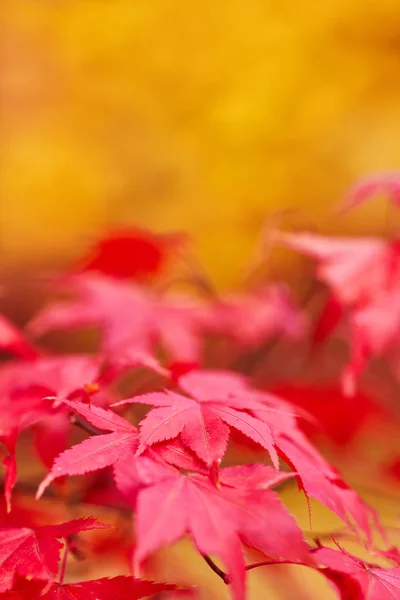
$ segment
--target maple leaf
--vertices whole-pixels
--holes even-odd
[[[37,499],[41,496],[50,483],[58,477],[69,475],[80,475],[99,470],[111,465],[127,456],[132,458],[138,444],[138,433],[136,427],[112,411],[94,405],[90,406],[79,401],[66,400],[62,401],[76,412],[81,415],[94,426],[102,430],[112,432],[90,437],[78,444],[68,449],[56,458],[51,470],[39,486],[37,493]]]
[[[205,463],[193,452],[178,439],[171,440],[154,445],[145,452],[146,455],[153,457],[159,458],[164,462],[185,471],[193,471],[203,473],[209,473],[209,469],[207,469]]]
[[[12,383],[14,392],[19,391],[24,393],[29,392],[44,396],[53,396],[60,399],[79,396],[85,396],[87,389],[98,390],[97,383],[101,361],[98,357],[87,355],[65,355],[59,356],[42,357],[37,360],[14,363],[12,376],[17,380]]]
[[[209,327],[211,331],[217,332],[237,341],[245,347],[256,347],[276,335],[282,334],[292,339],[297,339],[304,333],[306,321],[305,316],[294,304],[287,291],[283,286],[266,286],[250,294],[234,294],[225,296],[213,306],[214,320],[210,322]]]
[[[159,442],[177,437],[208,465],[218,462],[225,453],[229,436],[229,428],[234,428],[260,445],[268,451],[275,466],[278,467],[278,458],[274,443],[274,437],[269,425],[246,412],[253,408],[263,408],[261,403],[252,398],[245,381],[241,376],[233,373],[213,371],[192,371],[179,378],[179,386],[186,396],[170,391],[152,393],[123,400],[116,404],[140,403],[155,406],[140,423],[141,449]]]
[[[158,297],[143,288],[116,281],[100,275],[87,274],[67,279],[69,289],[77,294],[77,300],[59,303],[44,309],[31,323],[29,327],[35,334],[39,335],[51,329],[67,329],[92,325],[99,326],[102,330],[102,350],[110,364],[120,366],[144,366],[166,375],[167,371],[162,368],[154,353],[160,344],[165,348],[172,359],[185,362],[199,362],[201,351],[199,336],[204,324],[207,320],[207,311],[204,306],[187,300]]]
[[[365,596],[362,588],[357,580],[350,575],[325,567],[319,570],[329,582],[332,583],[334,588],[340,595],[340,600],[365,600]]]
[[[280,240],[287,245],[314,258],[317,262],[317,277],[330,287],[336,312],[340,310],[339,306],[346,310],[351,338],[351,359],[343,374],[342,381],[346,393],[353,394],[356,380],[364,368],[367,361],[372,355],[382,355],[397,339],[400,332],[400,240],[386,241],[374,238],[353,239],[349,238],[330,238],[314,234],[300,233],[298,234],[282,234]]]
[[[28,528],[0,528],[0,592],[5,592],[11,589],[16,575],[33,579],[46,580],[52,579],[56,575],[60,556],[60,550],[63,545],[57,538],[65,538],[73,534],[93,529],[98,529],[108,527],[91,518],[72,520],[63,524],[38,527],[34,529]]]
[[[0,600],[37,600],[40,596],[45,587],[49,584],[44,581],[38,581],[24,579],[16,575],[15,582],[11,591],[3,593],[0,593]]]
[[[333,332],[344,316],[344,311],[342,305],[334,296],[330,294],[327,299],[312,331],[312,340],[313,346],[318,346],[327,340]]]
[[[44,416],[36,426],[34,431],[35,449],[40,459],[47,468],[50,468],[56,457],[60,454],[67,448],[68,444],[70,417],[63,411],[58,411],[51,414]]]
[[[135,600],[155,594],[176,589],[175,585],[138,580],[128,576],[119,576],[112,578],[104,578],[72,584],[63,584],[53,583],[48,591],[39,597],[45,600]]]
[[[136,501],[137,495],[142,488],[157,481],[170,477],[174,477],[181,471],[198,473],[210,478],[213,482],[218,482],[219,472],[218,466],[214,469],[207,469],[202,461],[178,440],[174,440],[171,442],[161,443],[149,448],[142,454],[138,454],[134,457],[128,456],[121,459],[113,465],[113,476],[116,487],[128,503],[133,506]],[[277,473],[278,478],[282,475]]]
[[[0,407],[3,417],[0,423],[0,442],[4,444],[8,452],[8,456],[3,460],[3,465],[6,469],[4,492],[9,512],[11,509],[11,503],[12,491],[17,480],[17,468],[15,456],[16,446],[20,432],[34,425],[44,418],[47,413],[40,399],[33,400],[30,398],[19,398],[17,403],[12,396],[9,389],[0,384],[0,388],[2,392],[0,399]]]
[[[27,340],[23,333],[8,320],[4,315],[0,314],[0,348],[5,351],[10,353],[22,359],[26,359],[27,360],[37,358],[39,355],[39,351],[35,348],[31,342]]]
[[[355,184],[346,195],[342,203],[343,210],[353,208],[369,200],[374,196],[383,194],[387,196],[392,203],[400,206],[400,172],[388,172],[374,175],[363,179]]]
[[[291,435],[281,431],[278,436],[277,445],[284,460],[295,470],[300,487],[305,493],[323,504],[338,516],[353,530],[358,533],[357,528],[366,535],[368,543],[372,543],[372,525],[374,525],[382,532],[376,513],[371,507],[364,503],[354,490],[349,487],[336,469],[329,464],[318,452],[300,431],[292,431]]]
[[[347,447],[361,430],[365,426],[388,418],[383,408],[371,397],[365,393],[357,392],[354,397],[348,398],[337,383],[326,383],[322,385],[305,385],[287,384],[275,385],[270,391],[289,400],[292,404],[297,405],[308,411],[313,417],[313,421],[302,419],[300,425],[301,430],[305,432],[310,438],[322,433],[339,447]]]
[[[6,468],[5,494],[10,509],[12,490],[16,482],[17,474],[15,459],[15,448],[19,434],[27,428],[40,423],[35,434],[39,453],[47,464],[51,464],[58,452],[66,448],[69,425],[69,414],[65,411],[57,413],[57,403],[42,402],[43,396],[51,396],[55,398],[82,397],[88,396],[87,390],[97,389],[97,385],[93,385],[98,376],[99,358],[83,355],[72,356],[64,355],[53,357],[41,357],[35,360],[14,362],[2,370],[0,377],[0,387],[2,394],[0,405],[2,411],[7,417],[0,426],[0,441],[4,443],[9,453],[3,464]],[[107,401],[107,396],[98,393],[97,398]]]
[[[155,275],[161,271],[173,253],[185,244],[187,238],[182,234],[158,234],[132,227],[115,230],[99,240],[89,249],[87,257],[83,257],[77,267],[81,266],[84,271],[95,271],[103,274],[121,279],[132,278],[136,279]]]
[[[135,497],[137,541],[135,552],[135,562],[137,569],[145,559],[162,546],[175,542],[189,532],[199,552],[219,556],[227,568],[232,586],[233,595],[236,600],[245,600],[245,569],[241,543],[257,549],[272,557],[284,558],[288,560],[310,562],[308,548],[294,519],[270,488],[291,475],[278,473],[271,467],[258,464],[224,469],[220,471],[218,487],[214,486],[207,477],[197,474],[185,475],[166,469],[163,477],[158,469],[151,480],[151,468],[147,474],[147,486]]]
[[[328,567],[331,573],[333,572],[337,574],[335,584],[342,594],[342,598],[349,597],[344,595],[348,589],[349,585],[349,577],[357,582],[363,594],[359,596],[360,600],[392,600],[400,598],[400,567],[390,568],[382,568],[375,566],[371,566],[350,554],[337,544],[340,550],[328,548],[320,548],[313,553],[315,560],[319,563]],[[325,571],[321,569],[322,574]]]
[[[271,426],[274,435],[276,447],[281,458],[295,471],[297,480],[301,489],[308,495],[319,501],[335,513],[354,530],[358,527],[371,542],[371,527],[373,523],[382,532],[377,516],[374,510],[363,502],[357,494],[345,482],[338,471],[325,460],[318,451],[308,440],[302,432],[297,423],[298,416],[307,418],[307,414],[296,410],[294,406],[274,394],[260,392],[256,390],[249,394],[259,402],[251,406],[250,411],[256,417],[261,420],[266,420]]]

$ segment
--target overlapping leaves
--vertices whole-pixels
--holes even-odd
[[[235,600],[246,599],[246,546],[264,554],[264,564],[297,564],[313,568],[326,577],[343,600],[390,600],[400,597],[398,567],[387,568],[361,561],[339,546],[336,550],[306,542],[301,529],[272,488],[295,479],[300,489],[332,510],[369,549],[373,549],[373,529],[382,530],[375,512],[349,487],[337,470],[326,461],[305,435],[298,421],[307,417],[302,410],[276,395],[256,388],[251,380],[227,368],[243,353],[262,347],[265,341],[280,335],[295,338],[305,334],[305,319],[281,286],[264,287],[256,292],[198,301],[172,298],[148,286],[127,283],[129,277],[139,278],[158,272],[163,262],[161,239],[133,240],[133,247],[143,243],[150,256],[134,265],[113,266],[117,249],[133,239],[116,239],[99,246],[97,257],[86,261],[85,272],[64,278],[73,298],[48,306],[30,324],[29,331],[39,335],[51,329],[65,329],[94,325],[100,327],[102,338],[97,355],[52,355],[31,345],[27,337],[5,321],[2,348],[18,356],[0,370],[1,412],[0,439],[7,449],[4,489],[9,511],[11,507],[11,492],[17,481],[16,445],[21,432],[32,429],[38,453],[49,470],[37,490],[38,500],[56,479],[104,472],[104,499],[112,483],[135,516],[134,570],[140,573],[147,559],[160,549],[190,534],[196,548],[230,587]],[[317,276],[331,288],[331,295],[317,327],[313,342],[323,341],[346,314],[351,333],[352,355],[343,379],[350,392],[369,358],[395,346],[400,330],[398,241],[335,239],[309,234],[288,234],[281,237],[284,243],[313,257],[317,263]],[[100,526],[90,518],[57,526],[12,526],[0,529],[0,600],[31,598],[121,600],[171,590],[173,586],[144,582],[128,577],[106,578],[78,583],[65,583],[56,577],[62,542],[68,551],[71,535]],[[163,389],[114,401],[122,371],[137,366],[145,366],[163,376]],[[222,468],[232,430],[259,447],[264,463]],[[225,343],[221,369],[216,351],[210,366],[207,351],[210,335]],[[68,447],[73,423],[85,431],[86,438]],[[355,193],[353,204],[361,202],[381,181]],[[379,556],[396,563],[397,549],[388,549]],[[397,179],[385,189],[397,195]],[[216,566],[211,557],[219,558],[225,571]],[[162,356],[175,366],[169,372]],[[132,421],[141,410],[138,427]],[[143,405],[150,408],[143,417]]]

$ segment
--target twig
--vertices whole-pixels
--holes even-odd
[[[224,583],[228,585],[230,582],[230,576],[217,566],[211,558],[207,555],[202,554],[204,555],[202,555],[205,561],[212,570],[221,578]]]
[[[89,502],[82,502],[77,499],[71,499],[68,504],[80,506],[84,505],[94,507],[90,510],[96,510],[98,509],[112,513],[117,513],[125,517],[131,518],[132,514],[132,509],[128,506],[111,504],[107,505],[96,505]],[[19,481],[16,484],[15,489],[16,493],[22,496],[34,496],[37,490],[39,483],[34,483]],[[58,503],[65,505],[65,501],[61,499],[59,495],[48,487],[43,494],[43,498],[56,501]],[[0,492],[3,492],[5,483],[4,480],[0,480]]]
[[[88,433],[92,435],[99,435],[103,433],[103,431],[92,425],[74,413],[73,412],[70,416],[70,422],[83,430]]]
[[[64,581],[65,574],[69,549],[68,542],[66,539],[65,543],[65,547],[64,554],[61,566],[59,578],[59,584],[62,585]]]
[[[264,371],[263,366],[266,360],[268,360],[275,349],[282,341],[282,335],[277,334],[273,338],[268,340],[255,350],[251,350],[245,353],[236,360],[231,367],[233,370],[237,370],[245,374],[250,374],[256,377],[259,371]],[[298,309],[304,311],[307,307],[321,292],[321,285],[313,276],[309,282],[303,296],[297,303]]]
[[[267,561],[263,561],[255,563],[245,566],[245,570],[248,571],[261,567],[265,566],[284,565],[292,564],[297,565],[302,565],[302,563],[298,563],[294,561],[271,561],[265,560]]]
[[[287,560],[277,560],[273,561],[269,560],[259,562],[255,563],[245,566],[245,570],[248,571],[258,568],[266,566],[286,565],[305,566],[310,568],[314,568],[314,566],[310,564],[299,562]],[[217,566],[211,558],[207,555],[202,555],[204,559],[210,568],[221,578],[224,583],[228,585],[231,581],[230,580],[230,576]]]

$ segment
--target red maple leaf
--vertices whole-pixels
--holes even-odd
[[[209,371],[192,371],[179,379],[179,387],[187,396],[170,391],[152,393],[127,399],[116,404],[139,403],[155,406],[140,423],[141,449],[159,442],[179,437],[195,454],[207,464],[211,465],[222,458],[225,453],[229,436],[229,428],[236,429],[268,451],[274,464],[278,467],[278,458],[274,443],[273,433],[268,423],[254,417],[248,411],[258,408],[263,409],[263,405],[251,395],[244,379],[239,375],[227,372]]]
[[[0,594],[0,600],[114,600],[134,600],[167,591],[176,590],[176,586],[164,583],[155,583],[148,581],[141,580],[128,576],[119,576],[111,578],[104,578],[71,584],[62,584],[54,582],[49,585],[38,581],[19,580],[13,590],[4,594]]]
[[[17,472],[15,460],[15,447],[19,434],[27,428],[41,423],[36,432],[38,449],[46,464],[52,463],[57,453],[66,448],[69,419],[67,411],[57,411],[57,403],[46,403],[41,400],[45,395],[63,398],[88,396],[87,390],[96,390],[97,386],[92,384],[98,377],[99,359],[88,356],[70,356],[64,355],[55,357],[43,357],[35,360],[14,362],[4,368],[0,377],[0,388],[2,392],[0,403],[2,413],[6,417],[0,426],[0,441],[4,443],[9,453],[4,462],[6,469],[5,494],[9,507],[11,507],[11,494],[17,478]]]
[[[86,271],[94,271],[120,279],[132,278],[136,279],[155,275],[160,272],[176,250],[180,249],[186,243],[186,237],[182,234],[156,234],[152,232],[132,227],[112,231],[93,245],[89,250],[87,256],[83,258],[77,266]]]
[[[61,403],[65,399],[81,399],[101,405],[107,405],[111,403],[111,392],[107,389],[100,389],[98,383],[100,374],[101,360],[97,357],[86,355],[65,355],[45,357],[27,366],[21,365],[18,375],[18,388],[20,393],[27,394],[40,398],[47,397],[54,397],[54,403],[47,402],[48,413],[35,428],[35,442],[37,451],[44,464],[48,467],[52,464],[57,455],[67,448],[69,426],[70,424],[69,413]]]
[[[217,465],[214,469],[206,469],[204,463],[178,440],[174,440],[170,442],[162,443],[149,448],[142,454],[133,457],[127,456],[115,463],[113,467],[113,474],[115,485],[120,493],[130,505],[135,506],[137,495],[142,488],[159,480],[176,476],[181,472],[187,473],[191,472],[203,475],[216,483],[219,477],[219,469]],[[282,474],[277,472],[277,481],[282,480]],[[283,475],[283,480],[291,475]]]
[[[331,573],[333,572],[337,574],[335,584],[344,598],[349,598],[345,594],[349,588],[349,577],[357,582],[363,594],[359,596],[360,600],[394,600],[400,598],[400,567],[390,568],[381,568],[377,566],[372,566],[355,557],[338,545],[339,550],[335,550],[330,548],[321,548],[315,551],[313,555],[317,562],[328,567]],[[325,571],[321,569],[322,574]],[[329,578],[333,581],[333,577]]]
[[[47,468],[50,468],[57,456],[67,448],[69,436],[71,417],[70,412],[62,401],[56,399],[52,402],[48,401],[52,398],[47,397],[48,414],[43,417],[35,426],[34,431],[35,448],[39,457]],[[82,397],[92,405],[103,407],[110,404],[112,396],[110,390],[101,390],[93,395],[90,390],[96,390],[98,384],[86,384],[83,390],[78,390],[74,393],[70,394],[69,397]]]
[[[39,527],[34,529],[28,528],[0,528],[0,592],[6,592],[12,588],[14,580],[17,575],[33,579],[50,580],[56,575],[60,556],[60,550],[64,545],[57,540],[83,531],[108,527],[91,518],[70,521],[62,524]]]
[[[383,194],[386,195],[393,204],[400,205],[400,172],[388,172],[374,175],[365,178],[355,184],[346,195],[342,203],[343,210],[353,208],[369,200],[374,196]]]
[[[277,444],[280,453],[284,459],[295,471],[301,489],[307,494],[323,504],[342,519],[356,534],[359,530],[365,534],[370,544],[372,540],[372,525],[376,525],[381,532],[381,527],[376,512],[363,501],[351,487],[344,481],[339,472],[326,461],[300,431],[293,431],[289,433],[281,432],[278,436]]]
[[[351,337],[351,359],[343,375],[343,382],[346,392],[350,394],[354,393],[355,381],[364,368],[369,356],[382,354],[397,340],[400,332],[400,245],[398,240],[388,242],[373,238],[356,239],[348,238],[331,238],[313,234],[282,234],[281,239],[285,244],[310,256],[317,261],[317,277],[330,287],[335,304],[336,313],[338,304],[346,311]]]
[[[348,398],[338,384],[326,383],[322,385],[307,385],[285,384],[274,386],[271,391],[308,411],[313,417],[313,421],[302,419],[300,427],[310,438],[322,433],[337,445],[347,447],[366,424],[376,423],[386,417],[383,408],[367,394],[356,392],[354,397]]]
[[[357,494],[345,482],[338,471],[328,463],[308,440],[302,432],[297,423],[296,408],[273,394],[256,392],[252,393],[259,402],[257,406],[251,406],[250,411],[257,419],[265,420],[271,425],[278,453],[295,472],[300,488],[308,495],[319,501],[335,513],[354,530],[360,529],[366,536],[371,541],[371,526],[375,525],[381,530],[375,511],[363,502]],[[302,417],[307,415],[297,409],[298,416]]]
[[[3,417],[0,423],[0,442],[4,444],[8,452],[8,456],[4,459],[3,464],[6,468],[5,483],[4,488],[8,511],[11,511],[11,503],[12,491],[17,480],[17,468],[15,456],[16,444],[21,431],[25,430],[34,425],[46,416],[47,412],[41,400],[37,399],[33,402],[31,398],[19,398],[17,403],[7,390],[0,385],[2,393],[0,397],[0,409]]]
[[[15,582],[11,591],[3,593],[0,593],[0,600],[37,600],[41,594],[48,584],[44,581],[38,581],[24,579],[16,575]]]
[[[125,400],[118,404],[141,402],[157,406],[140,423],[141,444],[139,452],[154,444],[177,437],[209,466],[219,461],[224,454],[229,433],[228,426],[235,428],[268,450],[270,442],[283,458],[296,472],[300,486],[306,493],[324,504],[352,528],[358,527],[371,540],[371,522],[378,524],[376,515],[345,482],[340,475],[318,452],[308,441],[298,428],[295,409],[288,403],[270,393],[264,393],[249,387],[243,377],[226,372],[207,372],[193,371],[179,380],[181,389],[192,397],[170,392],[154,393]]]
[[[341,303],[330,293],[325,303],[314,327],[312,333],[312,341],[314,348],[326,341],[333,332],[344,316],[344,309]]]
[[[53,583],[48,591],[39,597],[45,600],[135,600],[155,594],[176,589],[174,585],[139,580],[128,576],[119,576],[112,578],[104,578],[72,584],[65,584]]]
[[[207,477],[198,474],[184,475],[172,470],[164,470],[164,477],[157,469],[151,482],[151,468],[147,473],[147,486],[135,497],[137,542],[135,553],[135,563],[138,568],[145,559],[162,546],[175,542],[189,532],[199,552],[206,555],[211,554],[220,557],[228,570],[234,598],[240,600],[245,599],[245,569],[241,543],[257,549],[272,557],[296,561],[309,562],[308,548],[294,519],[276,496],[269,488],[291,475],[279,474],[270,467],[258,464],[224,469],[220,472],[218,487],[214,486]]]
[[[138,433],[136,428],[127,421],[113,412],[94,405],[90,406],[81,402],[64,400],[65,404],[85,418],[90,423],[101,430],[111,432],[93,436],[68,449],[57,457],[51,470],[39,486],[37,496],[39,498],[51,482],[58,477],[70,475],[80,475],[91,472],[113,465],[116,461],[121,460],[126,456],[133,457],[138,444]]]
[[[350,575],[325,567],[325,568],[319,570],[329,582],[333,584],[333,586],[340,595],[340,600],[365,600],[365,596],[359,581]]]
[[[100,326],[102,330],[102,350],[110,363],[118,366],[144,366],[166,374],[156,358],[156,350],[160,345],[165,348],[171,359],[186,362],[199,362],[201,355],[200,334],[204,325],[207,321],[207,310],[203,305],[180,299],[173,299],[156,296],[142,288],[113,280],[104,276],[87,274],[68,279],[68,288],[77,294],[77,299],[59,303],[44,309],[30,324],[30,329],[36,334],[41,334],[51,329],[67,329],[92,325]]]
[[[59,398],[84,397],[89,389],[94,392],[98,390],[97,382],[102,361],[97,357],[82,354],[72,355],[63,354],[62,356],[52,356],[42,357],[34,361],[14,363],[14,380],[11,384],[14,392],[19,391],[24,393],[28,391],[37,395],[52,396]]]
[[[225,296],[214,305],[213,312],[214,321],[210,320],[209,329],[235,340],[245,347],[255,347],[263,343],[272,337],[280,334],[292,339],[296,339],[304,333],[306,321],[305,316],[294,304],[284,286],[266,286],[250,294],[234,294]]]
[[[26,359],[27,360],[36,358],[39,356],[39,352],[17,327],[10,322],[4,315],[0,314],[0,349],[10,353],[22,359]]]

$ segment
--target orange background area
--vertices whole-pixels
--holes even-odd
[[[397,0],[374,2],[326,0],[322,3],[276,0],[209,0],[182,2],[175,0],[69,0],[4,0],[0,9],[2,131],[1,136],[0,225],[1,260],[6,267],[55,264],[77,255],[97,231],[119,223],[135,222],[158,230],[184,229],[194,235],[200,256],[221,285],[235,283],[239,266],[246,262],[265,218],[281,209],[300,208],[303,216],[296,219],[307,227],[311,222],[325,230],[372,230],[381,227],[375,207],[341,221],[327,219],[327,211],[359,176],[400,166],[400,13]]]

